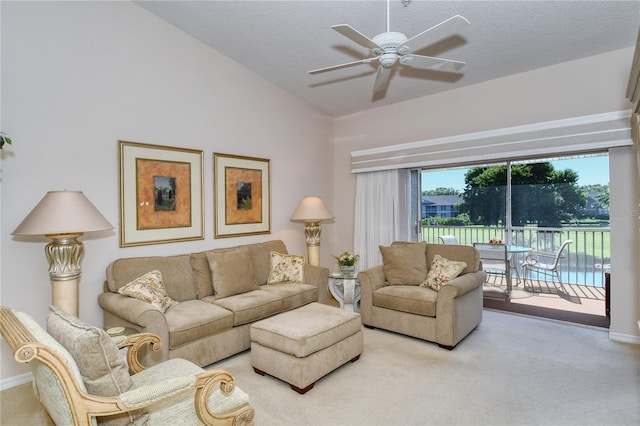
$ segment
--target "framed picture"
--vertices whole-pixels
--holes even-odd
[[[120,247],[204,239],[203,210],[203,151],[123,141],[119,141],[120,185]]]
[[[270,160],[257,158],[214,153],[214,184],[215,216],[214,237],[217,238],[270,233]]]

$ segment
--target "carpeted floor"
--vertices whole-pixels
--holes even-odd
[[[640,425],[640,346],[611,342],[606,330],[571,325],[485,310],[482,324],[452,351],[441,349],[437,345],[386,331],[364,329],[364,351],[359,361],[347,364],[317,382],[314,388],[305,395],[298,395],[286,384],[270,376],[259,376],[253,372],[247,352],[218,363],[214,368],[225,368],[234,374],[240,387],[249,393],[256,412],[256,425],[273,425],[607,425]]]
[[[437,345],[386,331],[364,329],[364,351],[359,361],[344,365],[317,382],[314,388],[304,395],[297,394],[285,383],[271,376],[258,376],[251,367],[248,351],[214,364],[208,368],[223,368],[233,373],[239,386],[249,394],[256,411],[256,426],[278,425],[640,425],[640,346],[613,342],[605,329],[590,328],[485,310],[482,324],[452,351],[441,349]],[[32,409],[23,410],[23,415],[5,415],[17,393],[8,401],[9,390],[2,392],[1,425],[46,424]],[[28,401],[33,399],[26,384],[19,398]]]

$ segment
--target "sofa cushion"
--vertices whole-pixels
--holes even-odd
[[[377,290],[373,294],[373,305],[379,307],[431,317],[436,317],[436,305],[438,293],[432,289],[418,286],[408,285],[400,285],[396,286],[385,286]]]
[[[162,276],[159,271],[155,270],[135,279],[124,286],[118,289],[118,293],[127,296],[135,298],[151,304],[157,307],[163,312],[177,305],[178,303],[166,295],[166,291],[162,280]]]
[[[270,271],[270,253],[273,251],[284,254],[288,254],[285,243],[280,240],[273,240],[265,242],[246,245],[250,252],[253,269],[258,286],[266,283],[268,279]]]
[[[443,285],[460,275],[460,274],[467,265],[465,262],[453,261],[436,254],[432,262],[424,282],[419,285],[422,287],[429,287],[437,291],[439,291]]]
[[[211,336],[230,329],[233,327],[233,313],[218,306],[200,300],[184,301],[166,313],[166,318],[169,331],[169,349],[173,349],[201,338]]]
[[[117,292],[119,288],[148,272],[153,270],[157,270],[161,272],[165,288],[168,296],[177,301],[181,302],[187,300],[192,300],[197,298],[197,294],[191,261],[191,255],[185,255],[124,258],[113,261],[107,268],[107,283],[110,291]]]
[[[234,326],[242,325],[270,316],[283,310],[283,299],[276,294],[262,290],[257,290],[222,298],[205,298],[204,300],[233,312],[234,316]]]
[[[379,246],[383,260],[383,267],[385,278],[389,285],[418,285],[423,282],[426,277],[427,272],[426,253],[426,243],[394,243],[389,247]]]
[[[215,298],[222,298],[247,292],[259,289],[254,273],[249,250],[247,246],[242,246],[227,250],[216,250],[208,252],[207,256],[212,277],[214,293]]]
[[[195,283],[197,291],[197,298],[202,299],[208,296],[214,295],[213,280],[208,258],[208,253],[224,253],[231,252],[237,249],[237,247],[230,247],[226,248],[220,248],[191,254],[191,263],[193,270]]]
[[[71,354],[77,365],[88,393],[101,396],[116,396],[130,389],[133,383],[129,374],[127,364],[110,336],[102,329],[88,325],[70,314],[51,305],[47,319],[47,332]]]
[[[284,283],[304,283],[304,271],[305,259],[303,256],[283,254],[273,251],[270,254],[270,271],[267,284]]]
[[[191,253],[191,262],[197,293],[197,298],[200,299],[214,294],[210,268],[206,253],[207,252]]]
[[[261,286],[261,290],[274,294],[281,298],[283,303],[282,310],[287,311],[307,304],[318,300],[318,289],[315,285],[305,284],[277,283],[268,285]]]

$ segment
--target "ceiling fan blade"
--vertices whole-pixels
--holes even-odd
[[[378,57],[370,57],[372,58],[367,58],[360,60],[327,67],[314,70],[307,72],[310,74],[316,74],[324,72],[331,71],[352,66],[362,64],[369,63],[374,61],[378,59]]]
[[[429,69],[447,72],[458,72],[465,64],[465,62],[433,57],[411,54],[403,55],[399,60],[401,64],[416,68]]]
[[[380,46],[364,35],[352,27],[346,24],[339,24],[331,27],[331,28],[360,45],[369,49],[374,50],[383,50]]]
[[[378,68],[376,75],[376,79],[374,84],[373,91],[375,93],[383,91],[387,88],[391,72],[391,68],[386,68],[381,65]]]
[[[456,15],[410,38],[403,43],[397,46],[397,52],[400,54],[405,54],[413,52],[419,49],[432,44],[437,41],[449,36],[469,25],[470,23],[467,19],[459,15]]]

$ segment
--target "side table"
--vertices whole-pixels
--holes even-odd
[[[343,309],[354,312],[358,312],[358,303],[360,300],[360,284],[357,279],[356,275],[351,273],[347,274],[338,272],[329,274],[329,290],[339,303],[341,309]]]

